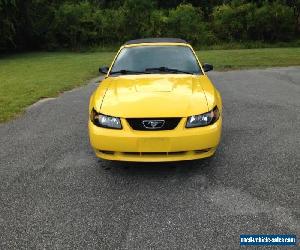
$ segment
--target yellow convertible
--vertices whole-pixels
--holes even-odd
[[[212,65],[206,64],[201,65],[192,47],[184,40],[172,38],[149,38],[129,41],[120,48],[110,67],[100,67],[100,72],[106,74],[105,78],[91,96],[89,107],[89,132],[90,142],[95,152],[97,157],[110,160],[152,162],[191,160],[213,156],[220,141],[222,122],[222,103],[220,94],[204,72],[214,69]]]

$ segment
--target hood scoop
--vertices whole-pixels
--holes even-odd
[[[169,81],[164,79],[159,79],[152,81],[152,82],[140,84],[139,83],[135,84],[136,93],[137,92],[149,93],[154,92],[172,92],[174,88],[174,82]]]

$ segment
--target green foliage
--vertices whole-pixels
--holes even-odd
[[[97,46],[112,46],[122,44],[125,40],[147,37],[181,37],[196,45],[201,46],[231,42],[246,42],[250,41],[271,42],[277,42],[295,40],[299,39],[300,31],[300,0],[209,0],[173,0],[169,1],[155,0],[0,0],[0,52],[18,50],[65,48],[76,50]]]
[[[289,7],[277,1],[272,3],[265,1],[259,6],[253,3],[240,3],[239,5],[237,1],[230,4],[220,6],[215,8],[213,14],[213,30],[220,40],[229,41],[243,41],[250,40],[273,41],[283,41],[292,39],[295,35],[294,29],[295,25],[295,20],[293,17],[293,10]]]
[[[95,13],[92,6],[87,2],[81,2],[83,3],[76,4],[66,3],[60,6],[58,10],[55,12],[55,16],[52,29],[56,39],[58,43],[64,47],[70,47],[76,49],[83,45],[92,45],[95,43],[97,35],[96,28],[97,26],[95,22]]]
[[[269,3],[266,2],[262,7],[255,9],[254,15],[252,18],[251,22],[253,26],[252,31],[249,35],[249,39],[253,39],[267,41],[280,41],[291,40],[294,34],[295,20],[293,17],[293,10],[287,6],[277,3],[279,2]]]
[[[15,26],[16,18],[15,20],[17,10],[16,5],[16,1],[14,0],[0,0],[0,51],[7,48],[11,48],[15,47],[15,39],[16,31]]]
[[[95,30],[97,34],[97,38],[96,39],[98,44],[103,45],[111,45],[112,40],[113,41],[121,41],[123,40],[126,33],[126,30],[124,26],[125,18],[125,14],[123,9],[121,8],[117,8],[119,9],[111,9],[97,10],[94,15],[95,21]]]
[[[196,8],[189,4],[181,4],[175,9],[170,10],[167,24],[168,30],[168,35],[173,37],[175,33],[178,37],[186,39],[191,42],[195,44],[202,44],[208,42],[207,24],[203,21],[203,13],[200,8]]]
[[[29,11],[28,18],[29,19],[27,25],[26,23],[27,28],[31,28],[29,32],[31,36],[29,41],[31,44],[32,48],[38,48],[49,47],[51,41],[49,40],[49,36],[51,36],[51,24],[53,21],[55,14],[55,7],[57,7],[53,4],[45,4],[45,0],[35,0],[30,7],[28,11]]]
[[[229,41],[238,41],[247,39],[247,37],[249,26],[249,20],[251,20],[255,9],[255,5],[251,3],[246,3],[248,4],[243,4],[238,6],[234,4],[230,5],[223,5],[215,8],[213,12],[213,28],[217,36],[220,40]]]
[[[132,0],[125,0],[125,2],[123,6],[125,16],[124,23],[124,28],[125,26],[127,31],[126,33],[126,37],[125,35],[126,40],[145,36],[147,33],[151,17],[151,14],[154,9],[154,3],[150,0],[138,0],[140,1]]]
[[[167,13],[166,11],[162,10],[155,10],[151,13],[150,20],[148,26],[148,30],[144,33],[145,37],[163,37],[167,35],[168,20]]]

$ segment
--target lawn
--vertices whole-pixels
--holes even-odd
[[[0,58],[0,122],[6,121],[20,113],[28,106],[42,98],[56,96],[63,91],[68,90],[83,84],[89,79],[98,75],[98,68],[102,65],[108,65],[116,52],[73,53],[71,52],[42,52],[40,53],[30,53],[7,56]],[[272,48],[268,49],[253,49],[231,50],[210,50],[197,52],[199,59],[203,62],[213,63],[216,70],[221,70],[247,68],[259,68],[275,66],[283,66],[300,65],[300,48]]]

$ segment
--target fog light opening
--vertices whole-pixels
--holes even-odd
[[[100,150],[99,151],[100,153],[112,155],[114,154],[114,151]]]
[[[208,149],[197,150],[193,151],[197,154],[199,154],[208,152],[212,149],[210,148],[206,148]]]

